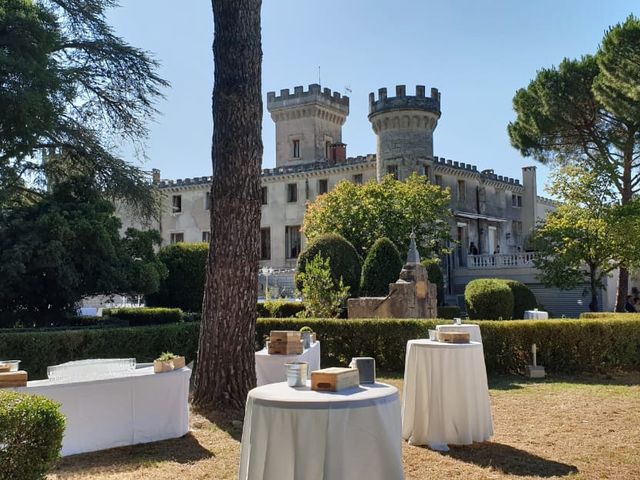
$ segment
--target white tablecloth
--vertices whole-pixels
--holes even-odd
[[[449,324],[444,325],[437,325],[436,328],[437,331],[450,332],[465,332],[470,334],[470,341],[475,342],[482,343],[482,339],[480,329],[478,325],[474,324],[463,324],[459,325]]]
[[[544,311],[534,310],[526,310],[528,311],[524,311],[524,319],[529,319],[544,320],[548,319],[548,312]]]
[[[301,361],[308,362],[309,366],[309,372],[320,369],[320,342],[318,341],[311,344],[310,349],[305,349],[301,355],[269,355],[266,348],[255,353],[257,386],[286,381],[286,368],[284,364],[295,361]]]
[[[258,387],[250,391],[247,400],[242,442],[239,479],[244,480],[348,480],[352,479],[383,480],[403,479],[401,452],[401,430],[400,407],[397,388],[378,383],[336,392],[314,392],[309,387],[291,388],[285,382]]]
[[[64,456],[122,446],[150,442],[184,436],[189,430],[189,415],[188,398],[191,370],[186,367],[172,372],[153,374],[153,367],[138,368],[133,375],[106,379],[68,383],[55,382],[48,380],[31,381],[24,387],[13,389],[19,392],[40,395],[61,403],[60,411],[66,416],[66,427],[63,440],[62,452]]]
[[[474,342],[467,344],[450,344],[425,340],[410,340],[407,345],[402,412],[402,436],[412,445],[427,445],[436,450],[448,450],[447,444],[464,445],[488,440],[493,433],[493,429],[486,372],[481,343]]]

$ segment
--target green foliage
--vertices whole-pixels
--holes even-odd
[[[306,262],[305,270],[297,275],[302,283],[302,293],[304,300],[305,310],[300,315],[310,317],[335,317],[339,315],[342,307],[349,295],[349,287],[343,284],[342,278],[336,283],[333,278],[329,259],[323,259],[322,255],[318,253],[311,260]]]
[[[403,264],[400,254],[396,246],[387,238],[384,237],[377,240],[369,250],[362,269],[362,274],[360,292],[361,296],[384,296],[388,294],[389,284],[396,281],[402,268]]]
[[[168,273],[166,266],[162,263],[156,254],[154,247],[160,247],[162,240],[159,230],[148,230],[142,231],[131,228],[127,228],[123,240],[124,248],[128,255],[133,261],[129,270],[129,292],[136,294],[147,294],[159,291],[161,281],[167,277]]]
[[[550,373],[569,374],[584,372],[614,372],[621,369],[636,370],[640,368],[640,314],[620,314],[603,318],[574,320],[556,319],[541,321],[528,320],[508,321],[478,321],[482,334],[487,372],[491,374],[520,373],[526,364],[531,364],[531,344],[536,343],[539,349],[538,360]],[[177,324],[134,328],[90,329],[59,331],[0,331],[0,350],[6,358],[22,358],[23,366],[33,379],[46,378],[46,367],[72,360],[91,358],[135,357],[140,362],[152,362],[161,352],[170,351],[182,353],[188,362],[195,359],[198,346],[199,323],[181,323]],[[373,356],[380,371],[403,372],[407,341],[416,338],[428,338],[428,329],[433,329],[442,320],[402,319],[312,319],[308,318],[268,319],[257,320],[255,336],[256,348],[262,348],[264,338],[272,330],[298,330],[305,326],[311,327],[322,343],[322,366],[339,366],[348,364],[353,356]]]
[[[104,198],[120,200],[134,211],[148,218],[157,212],[157,198],[149,184],[146,173],[112,153],[114,144],[128,144],[137,149],[143,149],[147,133],[146,122],[156,113],[155,101],[162,97],[160,90],[168,84],[155,73],[158,65],[148,53],[129,45],[116,35],[106,22],[106,11],[118,3],[111,0],[41,0],[37,1],[5,0],[0,8],[0,31],[2,35],[0,57],[0,207],[32,201],[44,192],[44,183],[58,183],[71,176],[90,176]],[[46,162],[37,161],[46,148],[47,154]]]
[[[513,295],[514,301],[514,305],[512,317],[514,319],[523,319],[525,310],[532,310],[538,306],[536,298],[532,291],[523,283],[515,280],[505,279],[504,282],[510,289]]]
[[[362,261],[352,244],[339,235],[330,233],[318,236],[311,241],[300,255],[298,259],[295,276],[296,288],[302,292],[303,286],[302,274],[305,273],[308,263],[319,254],[325,259],[329,261],[331,274],[333,281],[336,285],[342,280],[349,288],[352,296],[358,296],[360,282]]]
[[[103,314],[111,318],[115,318],[127,321],[130,326],[134,326],[157,325],[169,323],[177,323],[183,321],[183,313],[181,309],[177,308],[116,308],[103,310]]]
[[[59,412],[59,404],[40,396],[23,394],[7,391],[0,391],[0,450],[0,480],[39,480],[44,479],[48,471],[53,468],[59,457],[62,446],[62,440],[65,427],[65,417]]]
[[[514,297],[509,287],[504,281],[497,279],[476,279],[468,283],[465,289],[465,300],[468,316],[472,319],[507,320],[512,317],[514,309]]]
[[[258,304],[258,316],[265,318],[280,318],[295,317],[301,312],[305,310],[305,306],[303,302],[288,302],[284,300],[274,300]]]
[[[461,311],[460,307],[456,306],[439,306],[437,309],[437,317],[443,319],[452,319],[461,317]]]
[[[138,260],[134,260],[141,252],[133,246],[131,239],[138,234],[135,230],[128,230],[129,236],[123,240],[119,236],[120,220],[115,217],[113,205],[102,198],[87,178],[76,177],[57,185],[38,202],[14,207],[0,214],[0,324],[9,325],[19,321],[28,326],[35,325],[39,326],[55,324],[74,311],[76,303],[86,296],[117,293],[128,293],[134,288],[153,288],[155,285],[142,285],[137,278],[139,268],[161,275],[163,268],[157,262],[152,252]]]
[[[440,264],[440,260],[436,258],[432,258],[430,259],[425,259],[421,262],[425,267],[427,271],[428,281],[436,285],[437,293],[437,304],[441,306],[444,304],[444,276]]]
[[[389,238],[398,248],[402,256],[406,255],[411,232],[415,231],[420,252],[423,257],[429,256],[434,252],[440,252],[450,239],[448,221],[451,216],[449,208],[450,192],[430,183],[426,177],[414,174],[404,181],[397,181],[390,175],[385,176],[380,182],[368,182],[363,185],[357,185],[345,180],[337,184],[335,188],[328,193],[319,197],[309,205],[305,213],[303,231],[310,240],[327,233],[336,233],[341,235],[353,244],[360,256],[365,256],[377,239],[384,237]]]
[[[581,319],[632,319],[640,321],[640,313],[626,312],[583,312],[579,315]]]
[[[169,361],[174,359],[178,357],[178,356],[173,353],[169,352],[164,352],[155,360],[162,361]]]
[[[301,333],[305,332],[309,332],[313,333],[313,331],[311,327],[307,326],[304,326],[299,329],[299,330]]]
[[[197,312],[201,311],[206,274],[206,264],[208,252],[208,244],[204,243],[193,244],[177,243],[162,248],[158,253],[158,257],[165,266],[168,272],[166,278],[161,281],[159,291],[155,294],[146,296],[146,304],[151,306],[180,308],[185,311]]]

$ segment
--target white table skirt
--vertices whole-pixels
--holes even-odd
[[[524,311],[524,319],[548,320],[548,312],[544,311],[534,310],[526,310],[528,311]]]
[[[450,332],[465,332],[470,334],[470,341],[475,342],[482,343],[482,339],[480,329],[478,325],[474,324],[463,324],[459,325],[449,324],[444,325],[437,325],[436,328],[437,331]]]
[[[24,387],[13,389],[19,392],[44,396],[61,404],[60,410],[66,416],[66,427],[63,440],[62,452],[64,456],[122,446],[163,440],[182,436],[189,432],[189,412],[188,399],[191,370],[186,367],[172,372],[153,374],[153,367],[138,368],[133,375],[98,380],[64,383],[47,380],[31,381]]]
[[[407,345],[402,412],[402,437],[415,445],[427,445],[436,450],[448,450],[447,444],[464,445],[488,440],[493,433],[493,428],[486,372],[481,343],[474,342],[467,344],[450,344],[425,340],[410,340]]]
[[[242,441],[239,479],[244,480],[345,480],[350,479],[395,480],[404,478],[402,469],[400,405],[397,388],[378,383],[336,392],[314,392],[309,387],[291,388],[285,382],[258,387],[250,391],[247,400]]]
[[[302,354],[298,355],[269,355],[266,348],[256,352],[255,355],[257,386],[286,381],[286,368],[284,364],[295,361],[303,361],[309,363],[309,372],[320,369],[320,342],[318,341],[311,344],[310,348],[304,350]]]

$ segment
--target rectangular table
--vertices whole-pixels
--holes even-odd
[[[546,320],[548,319],[548,312],[544,311],[536,310],[528,310],[524,311],[524,319]]]
[[[17,392],[44,396],[61,404],[60,410],[67,417],[62,449],[63,456],[179,437],[189,432],[189,412],[188,399],[191,370],[186,368],[155,375],[152,367],[143,367],[126,376],[85,381],[65,382],[42,380],[28,382],[26,387],[14,388]]]
[[[302,354],[298,355],[269,355],[266,348],[255,353],[257,386],[286,381],[286,369],[285,364],[290,362],[299,361],[307,362],[309,365],[309,372],[320,369],[320,341],[313,342],[310,348],[304,350]]]

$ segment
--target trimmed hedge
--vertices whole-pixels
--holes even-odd
[[[515,319],[523,319],[525,310],[532,310],[537,307],[537,300],[533,292],[523,283],[515,280],[505,279],[504,282],[510,289],[513,295],[514,301],[513,313],[512,318]]]
[[[361,270],[362,260],[353,245],[343,237],[337,234],[323,234],[313,239],[299,256],[297,264],[295,278],[296,288],[302,292],[302,282],[298,274],[305,271],[307,262],[311,261],[319,253],[324,259],[328,258],[330,262],[332,276],[336,286],[342,277],[345,286],[349,286],[349,297],[358,297],[361,278]]]
[[[266,318],[282,318],[295,317],[300,312],[305,310],[305,306],[303,302],[290,302],[278,300],[273,300],[258,304],[258,316]]]
[[[48,471],[54,466],[59,457],[62,446],[62,440],[65,427],[65,418],[59,411],[59,404],[40,396],[22,394],[6,391],[0,391],[0,480],[36,480],[43,479]]]
[[[183,322],[183,313],[181,309],[177,308],[113,308],[113,309],[104,309],[103,314],[109,317],[127,321],[130,326],[135,326],[154,325]]]
[[[450,319],[459,318],[461,315],[461,311],[460,307],[456,306],[438,306],[437,309],[437,314],[438,318],[446,319]]]
[[[492,374],[519,373],[531,360],[531,344],[536,343],[539,349],[538,360],[549,373],[610,372],[622,369],[627,370],[640,369],[640,317],[622,314],[616,317],[587,320],[559,320],[478,321],[482,333],[487,371]],[[24,367],[33,379],[46,377],[46,366],[84,358],[135,357],[140,362],[150,362],[165,350],[185,355],[188,362],[195,359],[198,346],[199,324],[194,322],[146,327],[33,332],[0,331],[0,351],[4,357],[22,359]],[[274,329],[298,330],[304,326],[309,326],[317,333],[322,345],[322,366],[347,365],[353,356],[373,356],[378,367],[381,371],[403,372],[407,340],[428,337],[428,331],[444,321],[433,319],[358,319],[350,320],[328,319],[261,319],[257,323],[255,340],[257,349],[262,347],[264,336]]]
[[[385,296],[389,293],[389,284],[396,281],[403,266],[403,263],[399,252],[396,246],[387,237],[381,237],[371,247],[363,264],[360,288],[360,296],[370,296],[372,297]]]
[[[470,319],[503,320],[507,320],[511,318],[513,314],[514,304],[514,297],[510,289],[503,280],[495,279],[476,279],[467,284],[464,295],[467,312]]]
[[[199,312],[202,308],[203,297],[206,275],[206,264],[209,247],[207,243],[197,243],[193,244],[181,243],[175,243],[161,248],[158,254],[158,258],[167,267],[168,275],[160,284],[160,288],[158,292],[146,296],[146,302],[147,306],[180,308],[184,311]]]
[[[602,318],[607,319],[611,318],[628,319],[635,319],[640,320],[640,313],[628,312],[584,312],[580,314],[580,319],[595,319]]]

